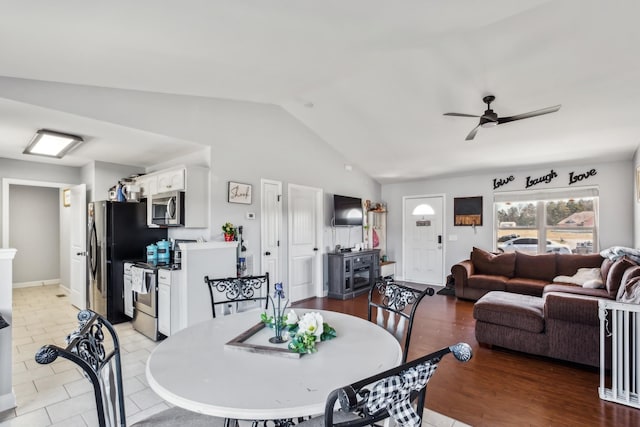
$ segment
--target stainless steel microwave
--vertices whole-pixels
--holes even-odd
[[[152,195],[151,200],[151,205],[152,223],[157,225],[166,226],[183,226],[185,217],[184,206],[184,192],[180,191],[171,192]]]

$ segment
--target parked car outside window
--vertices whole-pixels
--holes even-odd
[[[538,238],[522,237],[518,237],[502,242],[498,244],[498,251],[511,252],[518,251],[532,253],[538,253]],[[546,252],[549,253],[554,252],[568,254],[572,253],[571,248],[567,245],[547,240],[546,243]]]

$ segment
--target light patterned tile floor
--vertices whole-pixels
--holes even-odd
[[[64,346],[64,337],[77,327],[77,309],[72,307],[65,292],[59,286],[43,286],[39,287],[13,289],[13,385],[18,407],[0,413],[0,427],[45,427],[49,426],[80,427],[93,427],[98,425],[90,382],[83,377],[79,369],[69,361],[59,360],[49,365],[38,365],[34,359],[35,352],[43,345],[53,343]],[[156,343],[132,329],[129,322],[115,326],[121,341],[126,412],[129,424],[170,407],[148,387],[144,372],[146,360]],[[423,427],[465,427],[465,424],[429,410],[425,410]]]

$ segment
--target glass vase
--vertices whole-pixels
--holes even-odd
[[[286,339],[283,338],[283,323],[282,319],[279,315],[278,317],[274,319],[274,329],[275,335],[269,339],[269,342],[276,344],[278,344],[286,342]]]

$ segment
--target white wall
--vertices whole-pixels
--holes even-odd
[[[465,176],[453,176],[407,183],[384,185],[382,189],[382,198],[388,205],[387,253],[390,259],[398,261],[395,272],[401,276],[403,271],[402,254],[402,196],[445,194],[444,242],[445,258],[445,276],[450,273],[451,266],[463,259],[467,259],[473,246],[488,249],[493,249],[493,179],[514,176],[514,181],[495,190],[495,192],[525,190],[525,180],[527,176],[538,177],[548,174],[552,168],[559,176],[549,184],[540,184],[530,189],[535,190],[568,187],[568,176],[570,172],[584,173],[595,167],[598,174],[573,186],[598,186],[600,198],[600,232],[599,239],[600,249],[615,245],[633,246],[634,220],[632,196],[634,186],[632,177],[633,163],[631,159],[627,161],[604,163],[595,162],[571,165],[550,165],[546,168],[527,169]],[[470,196],[483,196],[483,226],[477,226],[474,232],[473,227],[457,227],[453,225],[453,198]],[[449,240],[452,235],[458,238],[454,241]]]
[[[634,244],[634,248],[640,248],[640,201],[637,196],[640,194],[640,190],[638,187],[638,168],[640,168],[640,145],[639,148],[635,151],[633,159],[632,178],[631,178],[634,183],[633,188],[633,193],[631,197],[633,201],[633,213],[634,233],[633,238]]]
[[[10,185],[10,232],[9,247],[19,250],[13,262],[13,277],[14,283],[36,282],[59,280],[60,276],[60,232],[59,227],[61,199],[59,197],[60,192],[58,188],[52,188],[18,185]]]

